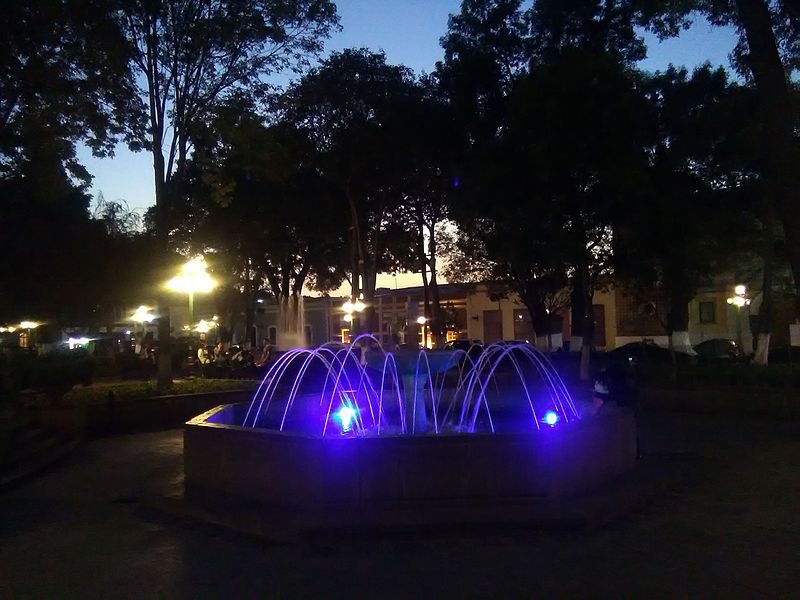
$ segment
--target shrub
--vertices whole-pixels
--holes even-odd
[[[76,384],[91,385],[94,371],[94,364],[92,359],[85,350],[66,350],[51,352],[40,356],[30,363],[31,368],[30,379],[31,387],[44,392],[52,398],[60,398]]]

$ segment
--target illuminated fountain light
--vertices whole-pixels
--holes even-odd
[[[271,365],[246,411],[242,426],[300,432],[323,437],[332,433],[363,436],[410,435],[515,431],[533,431],[567,424],[579,418],[573,401],[558,373],[546,357],[534,347],[524,343],[491,345],[475,360],[465,350],[428,352],[422,351],[385,352],[374,335],[362,334],[348,347],[325,345],[315,349],[298,348],[284,353]]]
[[[542,422],[551,427],[553,427],[558,423],[559,419],[558,414],[554,411],[549,411],[545,413]]]

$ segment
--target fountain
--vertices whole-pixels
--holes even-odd
[[[378,510],[407,518],[465,507],[495,507],[551,500],[592,488],[633,468],[637,456],[634,417],[621,410],[583,419],[559,374],[543,354],[528,344],[492,344],[479,353],[463,351],[384,351],[376,338],[362,334],[348,347],[327,345],[314,349],[299,348],[284,353],[272,364],[250,403],[220,406],[188,422],[184,440],[186,494],[251,502],[276,510],[301,511],[306,515],[357,514],[356,521]]]
[[[304,312],[304,303],[302,295],[298,294],[292,294],[287,297],[283,296],[278,296],[278,318],[277,337],[276,341],[278,350],[283,351],[305,346],[306,344]]]

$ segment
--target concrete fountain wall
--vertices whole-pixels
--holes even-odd
[[[352,508],[386,505],[464,504],[530,498],[553,498],[593,488],[633,468],[636,461],[636,429],[632,414],[623,410],[529,434],[461,434],[426,436],[334,437],[321,438],[229,424],[241,421],[244,405],[227,405],[216,408],[187,422],[184,437],[185,482],[188,496],[230,499],[292,509],[344,506]]]

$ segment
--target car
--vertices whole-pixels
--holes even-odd
[[[669,349],[658,345],[651,341],[642,341],[640,342],[632,342],[609,351],[605,355],[606,361],[610,364],[627,362],[628,364],[635,365],[644,363],[657,364],[671,364],[672,360],[672,356]],[[675,349],[675,359],[678,364],[691,364],[696,362],[696,357],[687,352],[682,351]]]
[[[444,351],[454,351],[463,350],[472,361],[476,361],[483,352],[484,348],[480,340],[472,339],[458,339],[446,342],[443,348]]]
[[[482,344],[480,340],[458,339],[454,340],[451,340],[445,343],[444,350],[448,350],[452,351],[459,350],[463,350],[469,352],[473,347],[477,346],[482,348]]]
[[[725,338],[714,338],[699,343],[693,347],[698,356],[699,362],[710,362],[722,360],[739,362],[745,360],[745,355],[741,348],[735,341]]]

